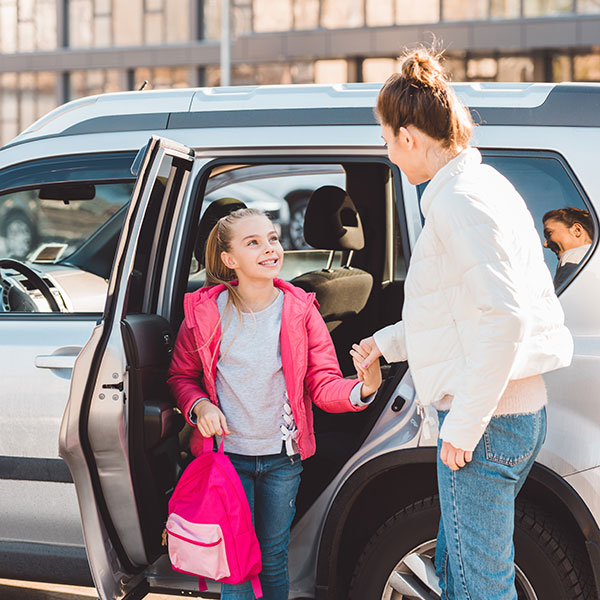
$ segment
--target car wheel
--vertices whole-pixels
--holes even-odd
[[[371,538],[357,563],[350,587],[350,600],[407,600],[416,596],[408,596],[398,591],[396,572],[416,580],[420,585],[429,591],[435,591],[435,585],[427,586],[416,576],[415,561],[420,564],[433,562],[440,511],[438,497],[430,497],[405,508],[386,521]],[[518,600],[593,600],[596,596],[592,590],[591,579],[576,550],[550,518],[530,504],[518,502],[516,507],[515,528],[515,578]]]
[[[304,222],[306,210],[308,203],[308,198],[302,198],[290,203],[290,212],[289,235],[291,248],[297,250],[310,248],[309,247],[304,238]]]
[[[5,246],[4,253],[8,256],[21,259],[26,257],[33,248],[36,241],[36,232],[33,223],[24,215],[20,213],[12,213],[7,216],[2,227],[2,233],[4,238]]]

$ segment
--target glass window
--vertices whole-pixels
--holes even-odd
[[[143,0],[128,0],[114,2],[113,9],[113,21],[114,43],[118,46],[139,45],[143,43]]]
[[[0,0],[0,53],[29,52],[40,50],[54,50],[57,46],[57,21],[56,0]]]
[[[364,26],[364,0],[321,0],[321,26],[329,29],[359,27]]]
[[[573,61],[571,56],[565,55],[555,55],[552,60],[553,81],[557,82],[568,81],[573,81]]]
[[[467,62],[467,78],[470,80],[491,80],[495,79],[498,71],[498,64],[495,58],[479,58],[475,59],[469,59]]]
[[[491,165],[506,176],[520,193],[532,214],[536,228],[540,236],[540,243],[544,245],[544,258],[555,280],[556,287],[561,289],[574,274],[580,264],[588,254],[596,235],[593,217],[589,213],[582,194],[569,175],[565,166],[559,158],[548,153],[536,157],[524,155],[504,155],[488,153],[484,155],[484,162]],[[549,233],[552,229],[565,225],[563,219],[573,215],[584,224],[585,230],[579,237],[556,243]],[[545,214],[558,209],[564,209],[564,214],[557,213],[555,219],[542,220]]]
[[[129,201],[135,180],[129,169],[134,157],[133,153],[116,153],[103,156],[60,157],[27,163],[5,169],[0,175],[0,257],[19,260],[41,277],[62,312],[101,312],[104,304],[108,279],[124,215],[125,206]],[[17,266],[0,269],[0,284],[2,288],[0,312],[49,312],[51,308],[37,282]]]
[[[316,61],[314,66],[315,72],[315,83],[346,83],[348,80],[348,65],[346,60],[341,59],[337,60],[322,60]]]
[[[546,16],[550,16],[569,13],[573,11],[573,4],[572,0],[523,0],[523,11],[525,17]]]
[[[589,13],[587,14],[596,13],[600,13],[600,2],[597,0],[577,0],[576,7],[578,13]]]
[[[468,3],[463,0],[443,0],[442,5],[443,9],[442,20],[447,21],[456,21],[477,20],[486,19],[488,16],[488,0],[470,0]]]
[[[580,81],[600,81],[600,54],[590,54],[586,55],[576,55],[573,60],[574,74],[575,80]]]
[[[521,0],[491,0],[490,7],[490,18],[502,18],[506,19],[513,18],[519,18],[521,9]]]
[[[103,70],[95,69],[83,71],[72,71],[70,75],[70,97],[74,99],[86,96],[109,92],[116,92],[122,90],[122,86],[121,71],[114,69]]]
[[[366,24],[371,27],[380,26],[390,26],[395,24],[395,0],[366,0]]]
[[[221,0],[204,0],[202,4],[204,13],[203,24],[204,25],[203,38],[211,40],[218,39],[220,38],[221,19]]]
[[[301,30],[305,30],[316,29],[319,25],[319,18],[320,0],[294,0],[294,29]]]
[[[292,0],[278,0],[276,3],[271,0],[254,0],[253,23],[253,28],[255,32],[264,32],[289,31],[292,27],[293,13],[292,4]]]
[[[513,81],[520,82],[529,82],[534,81],[534,65],[532,59],[528,57],[503,57],[498,59],[498,70],[496,80],[509,82]]]
[[[295,62],[290,65],[290,75],[292,83],[313,83],[315,79],[314,72],[314,64],[311,62]]]
[[[253,11],[252,0],[234,0],[231,9],[231,27],[233,36],[238,36],[251,33],[253,25],[252,21],[253,17]]]
[[[190,69],[186,67],[164,67],[150,68],[142,67],[134,70],[134,89],[139,89],[144,81],[148,81],[147,90],[152,89],[184,88],[190,86],[191,78],[192,74]]]
[[[391,58],[374,58],[363,60],[362,66],[363,78],[363,82],[385,82],[392,73],[396,72],[398,64],[396,60]]]
[[[440,21],[440,0],[420,0],[418,3],[413,0],[396,0],[396,24],[400,25],[409,24],[434,23]]]
[[[93,4],[91,0],[72,0],[68,3],[69,11],[69,45],[73,48],[84,48],[93,46]]]
[[[444,69],[451,81],[460,82],[466,80],[466,58],[464,54],[448,55],[447,53],[443,58],[443,63]]]

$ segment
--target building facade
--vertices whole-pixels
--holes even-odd
[[[397,67],[397,56],[405,46],[434,41],[446,50],[446,66],[454,81],[600,81],[600,0],[231,0],[232,84],[382,81]],[[0,0],[0,144],[6,142],[44,113],[65,101],[102,92],[138,89],[148,80],[148,88],[220,85],[219,50],[222,0]]]

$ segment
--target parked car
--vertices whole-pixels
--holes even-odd
[[[169,494],[189,458],[186,430],[166,387],[165,376],[175,336],[183,317],[183,293],[204,283],[192,260],[203,242],[201,233],[207,202],[226,197],[252,202],[249,189],[259,189],[259,202],[289,200],[283,189],[303,189],[315,203],[330,186],[342,187],[354,203],[347,217],[364,230],[364,248],[340,253],[335,227],[317,249],[287,245],[283,276],[316,293],[346,376],[353,376],[348,351],[351,343],[401,318],[404,280],[411,251],[423,225],[419,193],[388,160],[373,113],[378,85],[336,85],[174,90],[100,95],[57,108],[0,150],[0,199],[27,192],[34,214],[44,202],[57,217],[27,259],[18,254],[0,259],[0,353],[3,411],[0,421],[0,478],[2,509],[0,532],[0,577],[95,585],[102,600],[143,597],[148,590],[190,596],[198,594],[196,579],[172,571],[161,539]],[[515,542],[516,582],[519,600],[592,600],[600,591],[600,417],[597,394],[600,359],[600,320],[594,299],[600,295],[600,259],[595,253],[599,235],[600,184],[594,158],[600,130],[600,87],[582,84],[455,84],[455,89],[479,123],[473,140],[487,162],[505,174],[524,196],[544,243],[542,217],[550,209],[571,206],[590,211],[595,227],[592,245],[572,274],[557,290],[576,343],[572,366],[544,376],[549,395],[549,427],[545,445],[517,500]],[[430,573],[440,507],[436,496],[435,441],[424,437],[405,363],[384,366],[384,383],[371,406],[363,413],[334,415],[315,410],[317,454],[305,462],[290,550],[291,598],[357,600],[430,598],[437,586]],[[108,211],[99,199],[110,185],[115,195]],[[551,272],[558,266],[554,252],[544,250]],[[297,185],[293,178],[306,178],[308,185]]]

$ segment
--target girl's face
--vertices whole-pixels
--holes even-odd
[[[272,223],[267,217],[260,215],[246,217],[231,226],[231,233],[230,250],[221,254],[221,258],[226,266],[234,270],[240,280],[271,281],[279,275],[283,261],[284,251]]]

